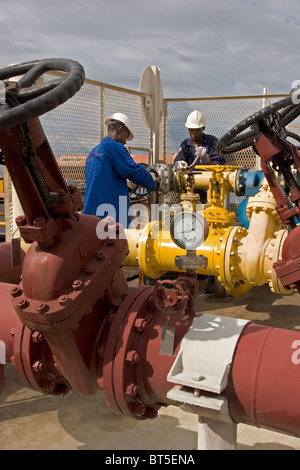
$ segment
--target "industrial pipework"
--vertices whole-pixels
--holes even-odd
[[[14,364],[22,382],[33,389],[52,395],[62,395],[73,389],[83,394],[94,396],[104,390],[109,406],[117,412],[139,420],[155,418],[160,407],[172,404],[199,415],[199,448],[235,448],[237,423],[246,423],[300,436],[300,406],[297,393],[300,388],[299,359],[300,332],[259,326],[245,320],[195,313],[194,303],[197,292],[196,268],[201,269],[209,263],[217,265],[208,258],[218,257],[217,248],[221,248],[230,259],[232,247],[238,245],[237,259],[247,248],[244,233],[236,234],[231,227],[223,229],[225,240],[220,241],[219,226],[209,248],[199,255],[195,248],[207,235],[205,225],[195,213],[186,210],[175,216],[178,232],[174,231],[174,242],[181,243],[180,237],[186,240],[187,253],[178,252],[178,263],[187,271],[176,279],[160,281],[154,286],[142,286],[130,291],[121,267],[128,252],[128,244],[121,226],[109,218],[103,220],[79,213],[82,203],[76,189],[65,184],[37,116],[62,103],[79,89],[85,79],[81,65],[70,60],[55,59],[16,65],[0,70],[0,79],[4,80],[15,75],[23,75],[17,87],[7,88],[7,104],[0,107],[0,144],[6,164],[24,211],[17,221],[24,240],[31,244],[22,264],[22,279],[18,285],[0,282],[0,390],[4,388],[5,360]],[[32,85],[43,72],[54,69],[66,72],[69,76],[36,87]],[[276,249],[269,241],[278,226],[278,219],[272,213],[271,228],[263,230],[266,256]],[[273,201],[267,211],[251,209],[267,226],[264,214],[273,211]],[[96,232],[98,224],[107,237],[99,239]],[[246,269],[238,262],[235,266],[246,276]],[[182,231],[182,218],[188,220],[186,231]],[[207,445],[206,436],[214,438]],[[264,276],[266,267],[258,272]],[[144,250],[150,249],[143,243]],[[233,284],[232,277],[227,282]]]
[[[281,252],[283,243],[287,235],[287,231],[276,211],[276,201],[265,178],[261,183],[261,177],[257,176],[260,188],[256,186],[257,194],[249,198],[247,213],[250,223],[248,229],[238,225],[232,226],[236,216],[224,206],[229,190],[239,194],[245,192],[245,186],[241,182],[241,170],[224,166],[198,167],[188,173],[181,170],[176,177],[179,182],[178,187],[182,188],[181,199],[182,210],[190,210],[196,207],[194,189],[207,188],[209,204],[204,208],[203,215],[209,226],[208,238],[197,248],[197,254],[207,257],[207,267],[195,270],[199,274],[215,275],[230,295],[239,296],[246,294],[255,286],[259,286],[268,283],[272,291],[285,294],[292,291],[283,287],[273,268],[273,264],[281,260]],[[143,230],[129,229],[125,231],[129,246],[129,252],[124,261],[124,266],[139,267],[145,276],[156,279],[160,277],[167,271],[182,271],[175,263],[176,257],[184,255],[184,250],[178,247],[173,241],[170,231],[165,224],[155,221],[147,224]],[[252,186],[249,192],[254,192]]]

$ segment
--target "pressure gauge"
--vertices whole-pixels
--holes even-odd
[[[188,250],[194,250],[200,245],[201,245],[206,238],[207,237],[208,229],[207,223],[203,216],[195,212],[185,210],[180,212],[175,215],[171,224],[171,236],[174,242],[181,248]]]

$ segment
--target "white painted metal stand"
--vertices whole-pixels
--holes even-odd
[[[249,322],[246,320],[206,314],[195,317],[190,329],[182,340],[180,350],[168,374],[168,381],[177,384],[167,393],[168,397],[178,403],[183,410],[198,415],[198,450],[236,450],[237,423],[233,422],[230,416],[227,399],[221,392],[228,386],[228,378],[236,346],[242,331]]]
[[[236,450],[237,434],[237,424],[233,423],[228,423],[208,418],[204,418],[199,415],[198,422],[198,437],[197,450]]]

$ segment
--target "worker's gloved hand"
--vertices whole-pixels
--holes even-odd
[[[152,166],[148,168],[147,169],[151,175],[155,183],[155,190],[157,190],[159,186],[160,180],[159,174],[155,167]]]
[[[195,155],[197,155],[202,164],[207,164],[210,160],[208,155],[207,152],[206,148],[205,148],[201,146],[197,147],[197,148],[195,152]]]

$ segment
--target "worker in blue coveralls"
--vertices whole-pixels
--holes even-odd
[[[84,206],[83,213],[97,216],[103,218],[110,215],[125,228],[129,227],[131,219],[129,213],[130,204],[127,180],[128,180],[139,186],[145,187],[149,190],[154,190],[156,186],[155,182],[157,175],[143,168],[141,164],[135,163],[125,146],[126,142],[133,139],[133,130],[131,121],[129,117],[122,113],[115,113],[106,119],[107,131],[107,136],[90,153],[87,158],[85,168],[85,180],[86,186],[84,200],[83,202]]]
[[[215,147],[218,140],[215,136],[204,133],[206,122],[204,115],[199,110],[195,110],[188,115],[185,126],[188,130],[190,137],[184,140],[181,144],[178,152],[173,161],[173,168],[180,168],[180,162],[185,161],[188,167],[193,167],[196,165],[220,165],[225,164],[225,157],[217,153]],[[208,282],[205,291],[206,293],[210,294],[214,293],[214,287],[215,281],[214,276],[208,276]],[[207,201],[207,191],[203,189],[195,190],[200,196],[200,203],[205,204]]]
[[[220,165],[225,164],[225,157],[217,153],[215,147],[218,140],[215,136],[204,133],[206,122],[204,115],[196,109],[188,115],[185,125],[187,127],[190,137],[184,140],[181,144],[178,152],[173,161],[173,165],[176,169],[177,162],[182,161],[186,162],[188,166],[203,165]],[[200,202],[204,204],[207,202],[207,191],[202,189],[196,191],[200,196]]]

